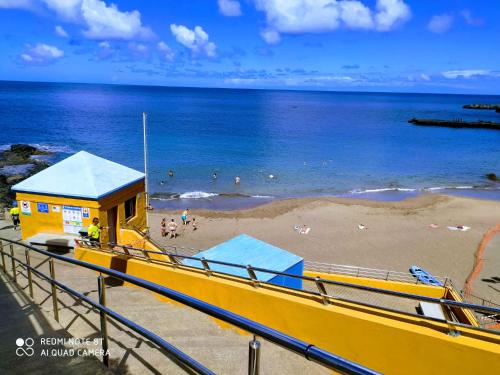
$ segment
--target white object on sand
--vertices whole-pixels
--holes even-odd
[[[455,231],[467,231],[472,228],[465,226],[459,225],[461,226],[450,226],[446,227],[450,230]]]
[[[360,230],[364,230],[368,228],[366,226],[362,224],[358,224],[358,229]]]

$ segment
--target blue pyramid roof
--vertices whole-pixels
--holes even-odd
[[[245,234],[243,234],[209,249],[196,254],[194,257],[199,258],[203,257],[208,260],[213,260],[242,265],[250,265],[254,267],[263,268],[274,271],[283,272],[287,270],[298,263],[303,261],[303,258]],[[235,267],[209,263],[211,270],[248,278],[248,271],[244,268],[235,268]],[[262,281],[268,281],[276,277],[277,275],[263,272],[255,272],[258,279]],[[204,268],[199,260],[186,259],[181,262],[191,267]]]
[[[137,182],[144,178],[144,174],[135,170],[94,155],[84,151],[81,151],[57,163],[21,182],[13,186],[13,190],[17,192],[21,192],[97,200]]]

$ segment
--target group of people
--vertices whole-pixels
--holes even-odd
[[[176,238],[178,235],[177,231],[178,225],[173,217],[169,223],[166,218],[163,218],[160,224],[161,236],[164,237]],[[183,212],[181,216],[182,224],[183,226],[187,226],[191,225],[193,231],[197,230],[197,226],[196,219],[193,217],[190,221],[188,217],[189,215],[189,209],[186,208]]]

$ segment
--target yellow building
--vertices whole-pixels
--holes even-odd
[[[22,238],[29,242],[41,244],[71,244],[71,239],[78,236],[79,231],[88,227],[94,217],[99,218],[101,225],[108,228],[103,230],[101,236],[101,243],[118,242],[121,228],[144,228],[146,224],[146,203],[144,174],[135,170],[91,154],[85,151],[81,151],[13,186],[20,210]]]

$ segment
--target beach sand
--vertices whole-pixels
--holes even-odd
[[[163,245],[182,246],[197,249],[206,249],[240,234],[245,233],[302,256],[307,260],[407,272],[410,265],[418,265],[436,276],[451,277],[457,288],[461,289],[473,266],[474,254],[482,237],[487,230],[500,222],[500,202],[429,194],[399,202],[384,202],[353,199],[321,198],[291,199],[277,201],[247,210],[227,211],[190,210],[190,216],[196,218],[198,229],[194,232],[191,226],[178,226],[179,237],[175,239],[161,238],[159,227],[161,218],[175,218],[180,225],[180,211],[153,211],[150,215],[151,235]],[[305,224],[311,228],[309,235],[299,234],[293,227]],[[472,228],[468,231],[450,231],[447,226],[465,225]],[[358,229],[358,224],[363,224],[368,229],[362,230]],[[439,226],[434,229],[428,227],[431,223]]]

